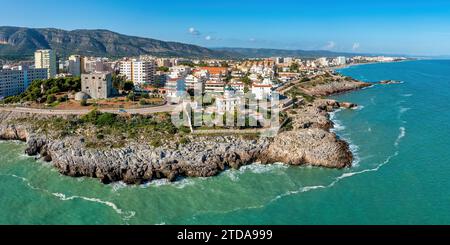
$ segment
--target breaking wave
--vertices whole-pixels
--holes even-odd
[[[336,119],[336,113],[340,112],[343,109],[339,109],[337,110],[329,113],[329,118],[333,123],[333,128],[329,131],[333,132],[337,132],[340,131],[345,130],[346,127],[344,125],[343,126],[341,121]]]
[[[207,178],[197,177],[199,178],[181,178],[174,182],[172,182],[167,179],[161,179],[153,180],[144,184],[143,184],[138,187],[142,188],[161,187],[166,187],[164,186],[171,187],[175,187],[179,189],[182,189],[188,186],[192,186],[192,185],[196,184],[196,181],[200,181]]]
[[[369,172],[375,172],[381,169],[382,167],[390,162],[392,158],[397,157],[399,153],[398,151],[393,154],[393,155],[389,156],[386,160],[374,168],[362,170],[361,171],[345,173],[338,177],[328,185],[323,185],[309,186],[303,187],[298,190],[294,191],[290,191],[281,195],[279,195],[270,201],[269,203],[271,203],[277,200],[290,195],[306,192],[313,190],[320,189],[325,189],[333,187],[341,181],[347,178],[361,174]]]
[[[304,186],[297,190],[289,191],[285,193],[278,195],[264,204],[257,205],[237,208],[230,210],[216,211],[212,211],[200,212],[193,216],[193,218],[202,213],[215,213],[226,214],[235,212],[241,210],[261,209],[272,203],[277,201],[285,197],[298,194],[316,190],[332,188],[340,182],[348,178],[359,175],[372,172],[376,172],[391,162],[391,160],[399,155],[399,151],[397,149],[393,154],[388,156],[384,161],[376,165],[375,167],[358,171],[344,173],[339,176],[334,178],[329,184],[323,185]],[[406,128],[400,126],[400,132],[396,140],[393,145],[398,149],[401,140],[405,137],[406,133]]]
[[[135,212],[133,211],[124,211],[121,209],[115,204],[111,202],[102,200],[97,198],[93,198],[81,196],[71,196],[67,197],[65,194],[61,193],[50,193],[54,196],[59,198],[60,200],[65,201],[69,201],[77,199],[85,200],[86,201],[98,203],[111,207],[114,211],[122,216],[124,220],[128,220],[135,216]]]
[[[257,174],[263,173],[270,172],[274,170],[281,169],[285,169],[289,167],[285,164],[281,163],[269,164],[266,165],[262,164],[257,163],[253,164],[244,166],[239,169],[239,172],[246,172],[259,173]]]
[[[68,201],[72,200],[79,199],[86,201],[99,203],[107,206],[113,209],[116,213],[120,215],[124,221],[126,221],[134,217],[136,212],[132,211],[124,211],[121,209],[115,204],[111,202],[102,200],[97,198],[86,197],[80,196],[73,196],[67,197],[65,194],[61,193],[54,193],[48,190],[37,187],[32,185],[30,181],[27,178],[19,176],[12,174],[0,174],[0,176],[7,176],[15,178],[20,180],[26,184],[27,186],[33,190],[39,191],[53,196],[58,198],[63,201]]]
[[[398,147],[401,141],[406,135],[406,129],[405,127],[401,127],[399,128],[400,132],[400,133],[397,138],[394,144],[397,148]]]
[[[354,159],[352,163],[353,166],[358,166],[360,162],[360,157],[358,152],[359,150],[359,146],[358,146],[352,142],[349,138],[344,136],[345,135],[339,135],[341,139],[345,141],[349,144],[349,148],[352,153],[354,157]],[[336,133],[345,130],[346,128],[342,123],[341,121],[336,119],[336,113],[341,111],[341,109],[336,110],[336,111],[329,113],[330,117],[330,119],[333,123],[334,127],[330,130],[331,132]],[[362,105],[361,111],[364,107]]]
[[[403,107],[401,107],[400,110],[400,114],[403,114],[408,111],[412,109],[411,108]]]

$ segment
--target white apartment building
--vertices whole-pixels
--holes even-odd
[[[336,58],[335,61],[336,65],[345,65],[347,62],[346,57],[342,56],[340,56]]]
[[[81,72],[84,73],[107,72],[114,72],[113,68],[106,58],[92,57],[83,57],[81,60]]]
[[[133,67],[132,65],[133,72],[133,74],[132,81],[136,84],[154,83],[154,77],[156,64],[153,60],[150,60],[146,61],[133,61]]]
[[[231,76],[234,78],[241,78],[245,76],[245,73],[239,70],[236,70],[231,72]]]
[[[48,73],[47,69],[31,69],[19,67],[19,69],[13,70],[9,69],[1,70],[0,68],[0,98],[17,95],[24,92],[32,82],[32,81],[42,79],[48,79]]]
[[[197,92],[198,91],[201,93],[205,92],[204,91],[206,79],[203,77],[197,77],[193,75],[188,75],[185,79],[186,88],[187,90],[191,89]]]
[[[52,78],[55,77],[58,72],[57,71],[56,53],[52,50],[49,49],[45,50],[37,50],[35,53],[35,68],[40,69],[47,69],[48,73],[48,78]]]
[[[252,84],[251,93],[255,95],[255,99],[258,100],[262,100],[268,98],[270,98],[272,94],[272,90],[273,86],[272,81],[269,79],[263,79],[265,80],[261,83],[254,83]]]
[[[283,59],[283,63],[285,64],[289,64],[289,65],[293,63],[294,59],[293,57],[286,57]]]
[[[82,72],[82,60],[81,56],[77,55],[71,55],[68,59],[68,73],[72,74],[74,76],[80,76]]]
[[[133,69],[133,65],[132,61],[121,61],[119,64],[119,70],[121,75],[126,77],[126,79],[131,81],[132,79]]]
[[[128,80],[132,81],[136,84],[154,83],[154,80],[156,64],[153,60],[138,60],[134,59],[132,60],[120,61],[120,74],[126,76]]]
[[[317,63],[321,66],[324,67],[328,67],[329,65],[328,59],[326,57],[322,57],[322,58],[317,59]]]
[[[187,66],[175,66],[170,68],[170,72],[169,77],[173,78],[180,77],[185,77],[189,74],[191,73],[191,68]]]
[[[225,83],[223,82],[221,82],[210,80],[206,82],[205,87],[205,92],[210,93],[224,93],[225,85]]]
[[[166,96],[172,104],[173,103],[179,103],[185,93],[186,89],[186,83],[184,79],[182,78],[169,78],[166,82],[165,86],[166,92]]]

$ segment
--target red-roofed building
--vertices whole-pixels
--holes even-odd
[[[220,81],[222,81],[226,79],[229,74],[229,72],[228,68],[224,67],[199,67],[198,70],[203,70],[208,71],[211,80]]]

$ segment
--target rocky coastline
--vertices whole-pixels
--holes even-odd
[[[290,121],[288,127],[284,128],[273,138],[258,138],[249,139],[239,135],[191,136],[188,143],[174,147],[163,145],[158,147],[131,141],[123,147],[100,149],[91,148],[87,147],[84,138],[76,134],[55,138],[34,129],[30,126],[32,121],[55,116],[7,111],[0,111],[0,140],[18,140],[26,142],[26,154],[51,163],[63,175],[78,177],[86,176],[99,179],[104,183],[122,181],[128,184],[140,184],[154,180],[164,178],[173,181],[185,177],[209,177],[214,176],[229,168],[238,169],[242,166],[255,163],[268,164],[280,162],[291,165],[306,165],[329,168],[344,168],[352,166],[353,157],[348,144],[339,138],[331,131],[333,123],[330,119],[329,113],[339,108],[353,108],[357,105],[350,103],[340,103],[334,100],[317,98],[313,101],[299,106],[287,112]],[[367,86],[353,83],[353,87],[349,86],[340,86],[345,92]]]
[[[112,149],[90,149],[85,146],[82,137],[72,136],[56,139],[32,131],[31,127],[25,122],[17,125],[17,119],[25,119],[31,120],[44,116],[25,113],[9,112],[0,112],[0,140],[18,140],[26,142],[26,154],[48,162],[52,162],[61,174],[74,177],[86,176],[99,179],[104,183],[123,181],[128,184],[139,184],[157,179],[167,178],[171,181],[175,181],[180,177],[207,177],[214,176],[229,168],[237,169],[242,166],[258,162],[265,164],[280,162],[293,165],[308,165],[332,168],[342,168],[351,166],[352,156],[347,143],[337,138],[335,134],[330,132],[333,125],[329,118],[328,112],[340,107],[338,102],[330,100],[318,100],[311,104],[289,112],[292,119],[292,130],[286,131],[279,134],[274,138],[259,138],[251,140],[245,139],[237,135],[223,136],[203,136],[175,149],[164,147],[155,147],[133,143],[122,148]]]

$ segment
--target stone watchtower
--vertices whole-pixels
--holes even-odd
[[[81,77],[81,81],[82,91],[88,95],[93,99],[105,99],[111,97],[115,94],[114,89],[112,83],[112,77],[111,73],[107,72],[94,72],[96,73],[82,74]]]

